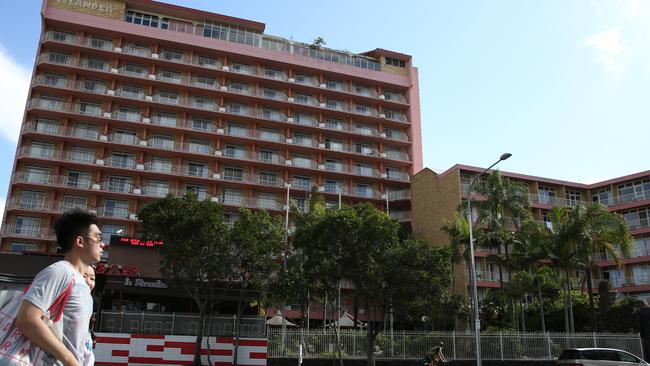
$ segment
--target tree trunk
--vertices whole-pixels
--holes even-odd
[[[374,345],[376,337],[375,324],[371,320],[372,318],[368,301],[366,299],[365,304],[366,313],[368,317],[367,326],[367,347],[366,351],[367,355],[367,366],[375,366],[374,349]]]
[[[569,316],[569,329],[571,333],[575,333],[575,328],[573,310],[572,302],[571,287],[571,283],[568,269],[565,269],[567,279],[568,291],[568,300],[569,310],[568,308]]]
[[[540,314],[541,329],[542,333],[546,333],[545,317],[544,308],[544,300],[542,296],[541,287],[541,285],[539,279],[537,279],[537,289],[539,302]]]
[[[242,303],[243,289],[243,284],[240,290],[240,295],[238,300],[237,311],[237,315],[235,321],[235,335],[233,349],[233,361],[232,366],[238,366],[238,351],[240,335],[240,322],[241,316],[243,312],[243,308],[244,304]],[[284,320],[284,314],[283,317]]]
[[[199,324],[197,330],[197,334],[195,342],[195,348],[193,365],[198,366],[202,366],[201,355],[201,349],[204,330],[203,324],[205,319],[206,307],[205,303],[196,302],[199,308]]]
[[[587,282],[589,300],[590,312],[591,318],[592,332],[598,332],[597,326],[596,315],[593,294],[593,285],[591,275],[591,268],[589,265],[586,270]]]

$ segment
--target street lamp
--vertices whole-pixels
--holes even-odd
[[[509,158],[513,155],[509,153],[505,153],[500,156],[499,160],[494,163],[471,180],[468,190],[467,201],[467,211],[469,230],[470,254],[470,259],[471,263],[470,267],[472,284],[472,292],[474,316],[474,329],[477,366],[482,366],[480,342],[480,323],[477,292],[477,280],[474,253],[473,235],[472,224],[471,198],[473,190],[473,187],[478,178],[502,161]]]

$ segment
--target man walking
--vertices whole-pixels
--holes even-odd
[[[41,348],[57,361],[52,360],[54,365],[77,366],[84,364],[84,351],[93,304],[89,289],[83,275],[90,264],[99,262],[104,246],[97,216],[81,210],[75,209],[65,213],[55,221],[54,228],[58,244],[65,254],[64,259],[49,266],[37,274],[25,296],[16,318],[16,325],[31,342]],[[44,315],[56,299],[69,288],[70,292],[61,317],[63,338],[59,340],[43,320]]]

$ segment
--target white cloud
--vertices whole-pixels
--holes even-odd
[[[0,80],[2,80],[2,85],[0,88],[0,138],[7,139],[13,143],[17,142],[19,134],[31,77],[31,71],[13,60],[6,50],[0,44]]]
[[[620,56],[625,49],[621,41],[621,27],[617,27],[606,31],[592,35],[587,40],[587,44],[596,49],[597,53],[596,61],[601,64],[609,68],[614,68],[621,67]]]

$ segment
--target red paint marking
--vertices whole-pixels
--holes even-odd
[[[192,365],[194,360],[188,361],[162,360],[162,358],[146,357],[129,357],[129,364],[133,363],[144,364],[153,364],[176,365]]]
[[[214,366],[232,366],[232,363],[230,362],[219,361],[215,361],[214,364]]]
[[[110,362],[95,362],[95,365],[98,366],[128,366],[128,363]]]
[[[263,352],[251,352],[250,354],[250,358],[253,359],[267,359],[267,353]]]
[[[239,346],[261,346],[266,347],[267,345],[267,340],[246,339],[240,339],[239,342]]]
[[[181,350],[180,354],[188,354],[192,355],[194,354],[195,344],[194,342],[175,342],[165,341],[164,343],[164,347],[167,348],[178,348]]]
[[[160,345],[148,345],[147,344],[146,351],[151,352],[163,352],[164,350],[164,346]]]
[[[128,357],[129,355],[129,350],[112,350],[111,356],[122,357]]]
[[[120,344],[130,344],[130,338],[123,338],[103,337],[97,337],[96,341],[99,343]]]
[[[150,334],[133,334],[132,333],[131,338],[151,339],[164,339],[165,337],[165,335]]]
[[[232,356],[232,350],[215,349],[211,348],[210,351],[210,355],[225,356]],[[201,352],[202,355],[206,355],[208,354],[208,350],[206,349],[202,349]]]

